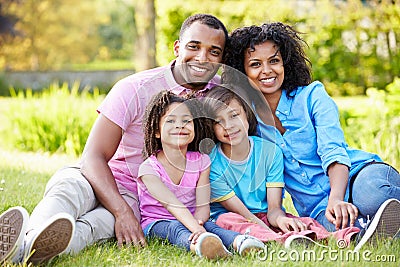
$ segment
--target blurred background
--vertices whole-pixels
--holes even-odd
[[[133,72],[165,64],[173,59],[172,44],[178,37],[180,25],[187,16],[196,13],[210,13],[221,19],[230,31],[242,26],[274,21],[279,21],[293,25],[298,30],[304,33],[303,37],[309,45],[307,52],[313,64],[313,78],[324,82],[330,94],[334,96],[364,95],[369,87],[384,89],[400,72],[400,5],[394,0],[347,0],[314,0],[263,0],[226,0],[185,0],[38,0],[0,0],[0,95],[9,95],[9,87],[39,89],[54,80],[79,80],[84,85],[98,86],[105,90],[109,89],[116,80]]]

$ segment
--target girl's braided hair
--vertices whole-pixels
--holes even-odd
[[[272,41],[277,45],[283,60],[285,75],[281,89],[286,89],[289,98],[292,92],[299,86],[304,86],[310,84],[312,79],[311,74],[311,63],[302,48],[308,44],[300,37],[300,33],[290,26],[279,22],[267,23],[258,26],[250,26],[237,29],[231,33],[230,40],[226,48],[226,52],[224,62],[229,68],[225,67],[222,77],[225,83],[230,83],[237,84],[238,75],[232,68],[240,71],[245,75],[244,64],[245,53],[255,50],[255,46],[263,43],[267,41]]]
[[[145,159],[152,155],[156,155],[158,151],[162,149],[161,139],[156,137],[156,133],[160,131],[160,121],[162,116],[164,116],[169,106],[173,103],[184,103],[188,108],[193,118],[195,137],[188,147],[188,151],[200,151],[200,142],[204,139],[208,138],[213,139],[213,133],[211,120],[206,118],[202,103],[193,96],[183,97],[176,95],[170,91],[165,90],[158,93],[159,94],[155,94],[146,108],[143,125],[145,138],[144,142],[144,146],[142,154]]]

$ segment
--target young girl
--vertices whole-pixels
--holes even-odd
[[[283,158],[281,149],[272,142],[255,136],[257,121],[253,112],[244,100],[232,91],[222,86],[216,86],[206,95],[205,106],[211,108],[210,113],[215,120],[214,127],[214,134],[219,143],[215,146],[210,155],[212,161],[210,177],[211,185],[211,216],[220,227],[243,233],[247,231],[252,235],[263,241],[275,240],[284,243],[287,239],[286,246],[288,246],[294,236],[299,239],[324,239],[330,236],[329,232],[313,219],[296,217],[290,214],[286,214],[282,206],[282,200],[284,183],[283,174]],[[357,227],[334,234],[338,238],[344,238],[349,242],[353,233],[358,231]]]
[[[200,103],[195,99],[182,98],[169,91],[164,91],[154,96],[147,108],[144,121],[145,143],[143,154],[146,159],[139,168],[139,174],[138,189],[141,213],[141,225],[146,236],[165,238],[171,243],[191,251],[195,251],[199,255],[210,259],[232,255],[226,248],[232,248],[241,254],[253,248],[262,249],[264,246],[262,242],[254,238],[218,227],[215,223],[208,221],[210,211],[209,207],[210,191],[209,182],[210,160],[208,156],[199,152],[200,141],[211,134],[211,128],[199,118],[203,117]]]
[[[374,218],[356,249],[360,248],[371,236],[386,236],[393,237],[400,229],[400,220],[398,216],[400,212],[400,174],[393,167],[383,162],[378,155],[350,148],[346,143],[340,124],[337,106],[327,93],[322,83],[316,81],[311,83],[311,73],[310,62],[303,50],[304,42],[297,31],[288,25],[280,23],[272,23],[240,28],[232,32],[230,46],[227,51],[225,63],[231,67],[223,74],[224,82],[237,83],[237,70],[247,75],[248,93],[255,90],[261,93],[268,105],[260,106],[261,100],[253,98],[257,113],[270,109],[274,120],[274,126],[259,118],[258,130],[261,136],[273,141],[282,149],[284,156],[284,165],[285,187],[292,197],[294,205],[300,216],[309,216],[314,218],[330,231],[355,225],[360,229],[364,228],[369,218]]]

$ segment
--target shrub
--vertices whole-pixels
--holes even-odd
[[[389,163],[398,168],[400,167],[400,116],[400,78],[395,78],[393,82],[386,87],[386,90],[379,90],[375,88],[367,88],[367,95],[368,97],[365,103],[351,106],[344,110],[341,110],[341,119],[346,138],[350,146],[372,152],[376,153]]]
[[[90,130],[92,124],[97,116],[96,109],[102,98],[96,88],[89,94],[89,87],[80,92],[78,83],[75,83],[70,89],[66,83],[60,85],[54,83],[47,88],[39,92],[35,92],[30,89],[17,91],[11,88],[10,93],[14,101],[9,102],[9,108],[6,115],[9,120],[6,138],[6,144],[11,145],[15,148],[26,151],[60,152],[76,156],[81,154]]]

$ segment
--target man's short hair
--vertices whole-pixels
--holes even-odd
[[[198,22],[205,25],[209,26],[210,28],[219,29],[223,30],[225,37],[225,41],[229,40],[228,39],[228,32],[225,26],[219,19],[212,15],[208,14],[196,14],[187,18],[183,23],[180,30],[179,37],[180,39],[184,33],[194,22]]]

